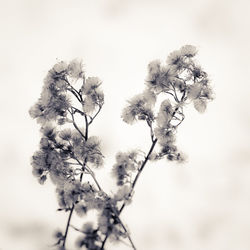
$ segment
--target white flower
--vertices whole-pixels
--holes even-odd
[[[78,202],[75,206],[75,210],[76,212],[79,217],[84,217],[82,216],[86,215],[87,209],[85,203],[82,201]]]
[[[150,75],[154,75],[160,73],[161,69],[161,64],[160,60],[155,60],[151,62],[148,64],[148,70]]]
[[[184,45],[186,46],[182,46],[180,49],[180,54],[184,56],[190,57],[194,57],[197,53],[197,50],[195,46],[191,45]]]
[[[191,84],[188,88],[188,91],[187,95],[190,99],[194,99],[193,100],[198,98],[200,96],[202,88],[201,84],[197,83],[196,83],[192,85]]]
[[[194,100],[194,108],[200,113],[204,113],[206,109],[206,101],[202,99],[198,99]]]
[[[169,100],[164,100],[161,104],[159,112],[157,117],[156,118],[157,123],[160,127],[164,127],[168,124],[172,117],[173,112],[173,108]]]
[[[182,56],[179,50],[174,50],[176,51],[171,52],[167,58],[166,63],[169,65],[179,65],[181,62]]]
[[[117,192],[114,197],[114,198],[116,201],[129,200],[129,196],[131,188],[129,187],[131,186],[125,185],[121,187]]]
[[[83,65],[82,61],[78,60],[79,59],[75,59],[71,61],[68,66],[68,71],[70,76],[77,79],[82,77],[84,76]]]
[[[83,90],[82,88],[83,94],[89,95],[87,94],[91,94],[94,90],[100,86],[102,82],[101,81],[98,77],[88,77],[86,80],[85,84],[83,86]]]
[[[60,73],[67,70],[68,66],[66,62],[62,61],[54,65],[53,69],[56,73]]]

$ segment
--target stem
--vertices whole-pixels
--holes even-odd
[[[90,117],[91,119],[89,123],[88,124],[90,125],[99,113],[101,111],[102,105],[99,105],[98,111],[96,113],[93,117]]]
[[[130,191],[129,195],[130,197],[132,193],[140,175],[142,172],[145,166],[148,161],[151,154],[152,153],[155,146],[157,142],[157,139],[154,139],[152,142],[152,144],[148,153],[138,172],[132,184],[131,190]],[[107,233],[102,243],[101,250],[103,250],[106,242],[109,236]],[[126,205],[126,203],[124,202],[119,211],[117,217],[119,220],[119,216],[123,210]],[[134,250],[136,250],[135,246],[132,241],[128,233],[128,238]]]
[[[74,203],[71,209],[70,208],[70,213],[68,219],[66,228],[63,240],[63,245],[61,246],[65,247],[67,237],[68,233],[68,231],[70,223],[74,209]]]
[[[71,112],[68,108],[69,113],[70,113],[72,118],[73,124],[75,128],[86,141],[86,136],[82,133],[75,122],[75,121],[74,117],[73,112]]]
[[[143,163],[142,164],[142,165],[138,171],[136,176],[132,184],[132,186],[128,196],[132,196],[131,195],[138,180],[138,179],[142,172],[145,166],[148,161],[151,154],[157,142],[157,139],[154,139],[150,149]],[[122,212],[126,204],[125,202],[124,202],[119,211],[119,215]]]

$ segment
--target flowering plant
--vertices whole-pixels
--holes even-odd
[[[107,194],[100,185],[95,175],[95,169],[102,167],[104,157],[101,151],[100,139],[89,134],[89,128],[101,110],[104,103],[104,95],[101,89],[102,81],[96,77],[86,77],[82,62],[78,60],[74,60],[68,63],[60,62],[53,66],[44,80],[44,84],[40,98],[30,109],[30,114],[41,126],[41,137],[39,150],[34,153],[31,161],[34,176],[38,178],[39,183],[43,184],[49,176],[51,180],[55,185],[58,199],[59,211],[68,212],[68,216],[65,231],[58,231],[55,235],[57,239],[55,246],[61,249],[66,249],[66,241],[70,226],[81,234],[76,243],[79,248],[84,247],[91,250],[103,250],[106,242],[109,237],[116,241],[128,240],[133,249],[137,249],[128,231],[121,219],[120,215],[126,205],[130,203],[133,195],[135,186],[147,162],[160,160],[164,158],[171,161],[183,162],[185,158],[175,145],[175,138],[178,126],[184,121],[184,106],[192,102],[198,112],[204,112],[208,101],[212,99],[212,92],[207,75],[194,59],[197,53],[196,47],[187,44],[169,55],[165,65],[158,60],[151,62],[148,66],[148,75],[145,82],[146,86],[145,90],[128,101],[128,105],[123,109],[122,118],[126,123],[131,124],[143,120],[150,130],[151,146],[147,154],[137,150],[132,150],[128,152],[117,152],[116,161],[112,169],[112,174],[116,181],[119,190],[111,195]],[[87,222],[80,229],[71,225],[71,218],[74,210],[80,217],[91,210],[97,211],[96,224]],[[79,126],[79,119],[83,119],[84,127]]]

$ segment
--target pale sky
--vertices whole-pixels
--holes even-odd
[[[0,190],[0,250],[45,250],[45,244],[52,244],[51,232],[57,228],[64,228],[67,216],[56,211],[57,207],[53,185],[49,183],[41,186],[31,174],[30,157],[38,147],[39,139],[39,126],[28,115],[29,108],[38,99],[46,72],[59,60],[70,60],[74,58],[81,58],[86,66],[86,75],[100,77],[103,82],[102,88],[105,94],[105,106],[89,133],[100,136],[106,158],[106,171],[99,173],[100,181],[109,193],[111,176],[109,174],[116,152],[136,147],[147,151],[150,144],[147,128],[142,124],[130,126],[122,122],[120,114],[128,99],[143,90],[147,65],[151,60],[158,59],[164,61],[170,52],[186,44],[196,45],[199,50],[197,58],[202,67],[208,72],[217,98],[209,105],[205,114],[199,115],[191,106],[185,110],[186,119],[179,129],[177,137],[178,146],[188,157],[188,162],[184,165],[174,165],[164,160],[154,165],[148,164],[137,185],[132,204],[123,211],[122,218],[128,226],[138,250],[236,250],[250,250],[250,244],[250,190],[250,124],[249,101],[250,87],[248,75],[250,50],[249,18],[250,4],[245,0],[230,1],[166,0],[91,0],[57,0],[17,0],[15,1],[1,1],[0,16],[1,87],[0,106],[2,122],[0,152],[1,161]],[[107,244],[107,250],[127,250],[128,246]],[[73,221],[77,224],[82,223],[74,216]]]

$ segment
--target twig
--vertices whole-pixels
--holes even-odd
[[[67,236],[70,223],[74,209],[74,205],[73,203],[71,210],[70,208],[70,213],[68,219],[66,228],[63,239],[63,245],[61,246],[65,247]]]

